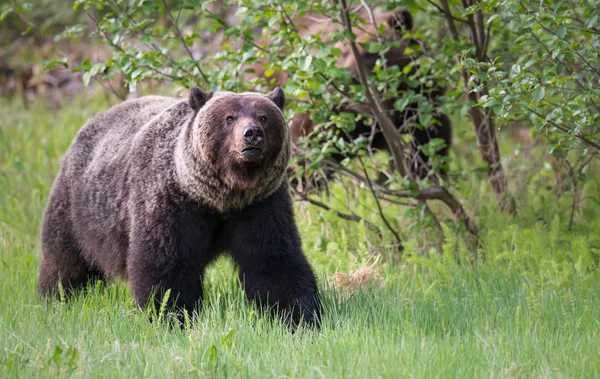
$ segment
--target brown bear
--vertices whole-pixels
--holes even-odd
[[[404,6],[391,11],[370,13],[364,8],[360,8],[355,15],[364,19],[366,23],[353,28],[360,57],[368,74],[374,72],[377,60],[382,56],[378,53],[370,53],[363,46],[363,42],[386,41],[400,41],[399,46],[394,46],[382,54],[388,68],[393,67],[401,71],[418,57],[420,49],[425,46],[424,41],[405,37],[406,31],[413,30],[413,19],[411,13]],[[418,103],[410,103],[401,111],[395,110],[394,104],[397,99],[387,97],[384,102],[384,108],[389,110],[389,115],[401,133],[408,133],[412,135],[412,145],[420,159],[412,159],[411,169],[421,177],[427,176],[429,156],[417,148],[436,138],[441,138],[445,144],[436,154],[447,157],[452,138],[450,118],[438,110],[434,110],[431,125],[424,129],[413,127],[419,120]],[[293,21],[301,38],[319,34],[322,41],[326,44],[331,44],[331,33],[343,29],[342,25],[320,15],[307,14]],[[354,130],[342,135],[346,140],[353,140],[361,136],[369,137],[371,148],[390,151],[388,144],[379,128],[372,130],[372,125],[363,121],[356,123]],[[310,114],[297,113],[294,117],[291,126],[292,141],[296,143],[298,138],[307,136],[314,130],[316,125],[312,120]],[[338,60],[338,65],[347,69],[352,73],[354,84],[358,84],[358,65],[349,43],[345,41],[334,44],[343,52]],[[401,92],[412,90],[423,95],[436,108],[440,106],[438,98],[444,93],[444,89],[434,83],[429,87],[421,84],[412,89],[405,82],[399,84],[397,90]],[[341,111],[357,114],[370,114],[370,110],[364,106],[352,107],[335,107],[334,111]],[[271,77],[280,86],[288,80],[288,74],[284,72],[275,72]],[[257,74],[264,76],[265,72],[262,65],[253,67]],[[339,161],[344,157],[334,153],[333,158]],[[418,68],[412,67],[408,75],[414,74]],[[377,26],[384,25],[383,29],[376,30],[373,20]]]
[[[143,306],[154,296],[154,306],[158,305],[166,291],[170,288],[170,305],[193,312],[202,298],[202,274],[209,262],[221,253],[230,253],[239,268],[239,276],[248,297],[267,307],[289,324],[296,325],[302,317],[310,326],[318,323],[320,311],[315,277],[301,249],[301,241],[295,222],[286,176],[286,169],[290,156],[289,130],[282,114],[285,98],[282,90],[277,88],[265,95],[255,93],[205,92],[194,86],[188,99],[150,96],[124,102],[93,118],[79,131],[67,153],[55,182],[46,208],[41,239],[42,257],[39,275],[39,289],[42,294],[55,293],[60,283],[67,291],[84,286],[90,279],[122,277],[128,280],[137,303]]]

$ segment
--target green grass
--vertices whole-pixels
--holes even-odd
[[[318,333],[302,330],[294,334],[275,321],[262,317],[245,299],[229,260],[217,260],[205,279],[206,300],[202,310],[185,329],[173,328],[163,322],[149,323],[145,314],[136,308],[126,283],[116,282],[95,285],[67,302],[42,300],[36,295],[35,284],[40,255],[38,241],[42,212],[62,155],[79,127],[96,112],[109,106],[104,99],[77,99],[59,107],[38,101],[27,111],[17,102],[1,100],[0,137],[0,377],[84,376],[89,377],[369,377],[592,377],[600,374],[600,276],[597,268],[600,254],[599,206],[591,200],[577,216],[572,231],[567,233],[569,196],[557,200],[543,187],[543,172],[530,176],[523,188],[514,188],[522,211],[516,219],[498,213],[483,178],[477,173],[463,180],[458,193],[481,228],[482,251],[487,260],[474,266],[467,263],[469,256],[461,239],[444,222],[445,236],[442,252],[424,245],[422,231],[405,219],[403,209],[391,207],[385,211],[402,229],[402,237],[407,241],[404,259],[393,258],[386,244],[360,224],[348,222],[306,204],[297,204],[297,215],[305,250],[318,275],[325,308],[323,327]],[[368,286],[347,298],[327,284],[335,272],[350,272],[372,263],[376,252],[384,255],[374,266],[380,277],[379,283]],[[367,212],[374,205],[362,197],[365,207],[356,210],[377,223],[377,216]],[[581,190],[591,194],[597,193],[598,183],[591,181]],[[507,166],[523,171],[508,153]],[[452,157],[460,162],[465,154]]]

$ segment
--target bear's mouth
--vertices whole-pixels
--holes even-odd
[[[249,146],[249,147],[244,148],[240,154],[245,161],[250,162],[255,162],[261,159],[263,155],[263,153],[262,149],[253,146]]]

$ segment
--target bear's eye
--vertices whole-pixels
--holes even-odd
[[[231,116],[227,116],[226,118],[226,122],[228,123],[232,123],[234,121],[234,117],[230,115]]]
[[[267,117],[263,115],[264,116],[261,116],[259,117],[259,121],[264,123],[265,122],[267,121]]]

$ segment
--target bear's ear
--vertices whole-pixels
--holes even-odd
[[[403,30],[408,31],[412,30],[413,26],[413,20],[412,15],[405,7],[401,7],[393,11],[387,20],[388,26],[399,32]]]
[[[204,92],[200,87],[194,86],[190,89],[189,100],[189,104],[192,109],[197,112],[201,108],[202,108],[207,101],[213,96],[213,92]]]
[[[276,88],[269,92],[265,97],[266,97],[275,103],[280,110],[283,110],[283,108],[285,104],[285,96],[283,91],[280,87],[276,87]]]

